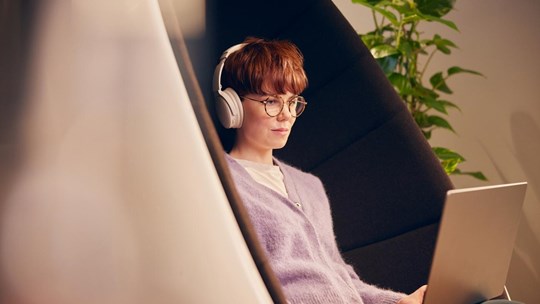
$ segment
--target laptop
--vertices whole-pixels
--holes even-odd
[[[428,283],[428,287],[423,304],[472,304],[495,298],[503,294],[507,275],[522,211],[527,182],[473,188],[450,190],[447,194]]]

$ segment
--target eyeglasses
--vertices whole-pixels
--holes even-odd
[[[264,104],[266,114],[271,117],[275,117],[279,115],[283,111],[285,103],[282,97],[278,95],[272,95],[263,100],[258,100],[243,96],[241,97],[248,100],[255,101]],[[294,118],[299,117],[303,112],[307,104],[306,100],[301,96],[295,95],[290,98],[287,101],[289,111]]]

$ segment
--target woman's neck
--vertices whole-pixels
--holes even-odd
[[[234,158],[246,160],[259,163],[273,164],[272,150],[260,151],[241,149],[237,147],[233,147],[229,154]]]

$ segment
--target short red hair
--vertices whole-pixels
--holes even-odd
[[[304,58],[298,47],[289,41],[281,40],[267,40],[259,38],[249,37],[243,42],[247,44],[241,49],[229,55],[225,62],[222,75],[222,83],[225,88],[231,87],[240,95],[252,94],[263,95],[284,94],[288,92],[295,94],[300,94],[307,86],[308,82],[306,74],[303,67]]]

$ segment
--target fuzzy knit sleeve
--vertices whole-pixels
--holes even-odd
[[[350,275],[357,290],[365,304],[375,303],[388,304],[394,304],[407,295],[402,293],[396,292],[391,290],[383,289],[373,285],[368,284],[362,281],[358,276],[354,270],[352,266],[347,264],[346,267]]]

